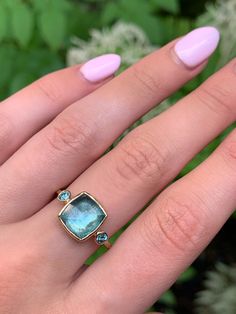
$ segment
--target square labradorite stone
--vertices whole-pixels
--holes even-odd
[[[59,219],[69,232],[76,238],[80,240],[84,240],[97,230],[102,223],[103,223],[107,216],[105,212],[97,201],[87,193],[83,192],[76,197],[72,199],[69,203],[65,205],[59,215]]]

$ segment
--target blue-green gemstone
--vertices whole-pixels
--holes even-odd
[[[65,206],[59,215],[61,221],[68,230],[73,235],[80,240],[86,239],[87,237],[95,232],[103,222],[107,216],[105,212],[102,208],[99,203],[94,200],[88,193],[82,193],[76,197]]]
[[[70,199],[71,195],[70,191],[66,190],[64,190],[60,192],[57,198],[58,198],[59,201],[66,201]]]
[[[98,233],[96,236],[96,242],[100,245],[101,245],[108,240],[108,236],[106,232],[100,232],[102,233]]]

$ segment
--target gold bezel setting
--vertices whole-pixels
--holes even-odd
[[[66,204],[65,205],[61,210],[58,215],[59,220],[62,225],[69,234],[72,237],[76,240],[80,242],[82,242],[90,238],[95,235],[96,236],[99,232],[98,230],[107,218],[107,214],[103,207],[102,206],[97,200],[97,199],[87,192],[84,191],[75,196],[76,197],[71,198],[71,193],[70,196],[67,200],[61,200],[59,197],[58,200],[63,202]],[[61,217],[63,213],[67,210],[69,205],[79,198],[80,198],[84,195],[85,195],[95,203],[99,208],[102,212],[104,216],[103,220],[97,225],[95,229],[93,229],[90,233],[83,237],[80,237],[71,230],[67,226]],[[68,190],[64,190],[62,191],[58,191],[58,198],[61,193],[64,193],[68,191],[70,193]]]

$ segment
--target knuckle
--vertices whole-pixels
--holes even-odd
[[[46,135],[47,141],[54,153],[55,150],[67,155],[73,153],[77,154],[80,153],[89,153],[91,156],[91,147],[94,147],[95,139],[96,135],[94,129],[88,124],[81,120],[79,120],[71,116],[63,116],[52,124]]]
[[[157,210],[153,208],[150,215],[147,216],[148,222],[144,223],[150,226],[145,228],[148,236],[148,241],[156,246],[165,248],[169,245],[178,251],[184,252],[194,251],[200,243],[206,232],[206,223],[205,210],[203,210],[203,204],[198,200],[188,198],[182,199],[178,196],[174,196],[163,199],[160,203]],[[158,234],[159,241],[156,240]]]
[[[219,114],[222,118],[222,115],[230,115],[235,114],[235,110],[231,100],[232,96],[232,91],[231,89],[226,87],[227,86],[219,86],[219,84],[211,84],[211,86],[210,87],[207,83],[206,85],[203,84],[200,88],[196,90],[195,94],[201,102],[202,103],[208,108],[215,113]]]
[[[230,135],[228,139],[222,144],[221,151],[226,164],[231,167],[235,172],[236,164],[236,130],[234,130]]]
[[[13,131],[12,125],[9,118],[5,115],[4,114],[0,114],[0,147],[2,151],[3,149],[8,142],[9,144],[12,137],[12,129]]]
[[[116,169],[117,174],[124,179],[129,181],[135,178],[139,178],[139,179],[153,182],[157,177],[161,176],[164,166],[166,162],[166,155],[164,151],[159,149],[148,136],[141,135],[140,137],[138,133],[133,132],[133,134],[128,135],[123,143],[119,147],[119,151]]]
[[[54,78],[54,73],[51,73],[44,76],[35,82],[35,88],[39,90],[42,95],[43,95],[44,99],[46,98],[51,104],[56,104],[60,102],[60,101],[63,97],[62,96],[63,90],[56,84],[56,80]]]
[[[135,65],[132,70],[132,74],[134,78],[138,88],[137,90],[141,90],[141,92],[145,94],[147,93],[151,94],[156,95],[156,94],[160,87],[160,83],[159,79],[156,78],[154,74],[152,74],[150,70],[146,69],[139,65]]]

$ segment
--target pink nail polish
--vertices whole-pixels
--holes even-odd
[[[83,65],[80,69],[80,71],[85,78],[86,79],[91,82],[98,82],[103,80],[107,78],[116,72],[120,66],[121,60],[120,56],[116,54],[104,54],[106,55],[102,55],[90,60]]]
[[[174,48],[176,54],[181,61],[187,66],[192,68],[198,66],[204,61],[213,53],[217,46],[219,41],[220,37],[219,31],[215,28],[210,26],[205,27],[197,28],[186,35],[177,42]]]

